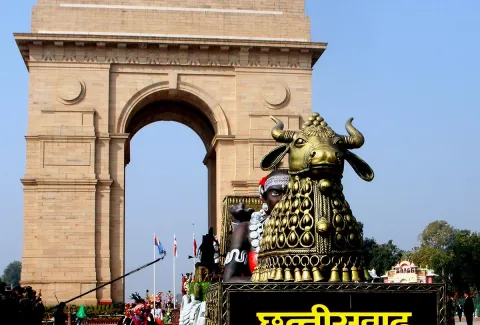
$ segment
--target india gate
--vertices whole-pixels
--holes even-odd
[[[208,223],[218,231],[222,226],[222,203],[225,197],[239,195],[258,195],[258,180],[265,174],[260,168],[260,159],[276,145],[270,134],[272,124],[270,114],[280,118],[289,130],[298,130],[306,117],[311,115],[311,88],[312,68],[325,49],[327,44],[310,42],[310,19],[305,15],[304,0],[38,0],[32,11],[31,32],[14,35],[29,74],[28,130],[26,136],[26,169],[22,181],[24,188],[24,234],[21,283],[42,291],[45,300],[63,301],[125,274],[125,168],[130,160],[130,141],[141,128],[156,121],[175,121],[190,127],[201,138],[207,152],[203,162],[208,170]],[[124,281],[119,281],[87,296],[82,302],[90,304],[124,301]]]

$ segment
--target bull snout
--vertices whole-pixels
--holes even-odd
[[[319,166],[339,166],[338,152],[334,150],[330,150],[321,148],[323,149],[317,149],[312,151],[310,155],[311,156],[311,160],[310,162],[312,167]]]

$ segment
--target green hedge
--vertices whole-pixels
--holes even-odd
[[[87,314],[87,318],[95,318],[101,316],[116,316],[124,314],[124,303],[115,303],[108,305],[84,305],[85,309],[85,313]],[[72,310],[72,316],[75,316],[76,311],[78,311],[79,307],[78,305],[68,305],[65,309],[65,313],[68,313],[68,311]],[[55,310],[51,310],[50,312],[46,313],[45,317],[49,319]],[[51,306],[45,306],[46,310],[50,309],[55,307],[55,305]]]
[[[211,285],[211,282],[194,282],[189,285],[189,290],[190,294],[194,294],[196,300],[202,301],[202,302],[206,300],[206,288]]]

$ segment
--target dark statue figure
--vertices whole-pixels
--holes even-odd
[[[288,175],[286,170],[275,170],[266,177],[262,179],[259,185],[259,190],[261,198],[264,203],[262,209],[256,213],[251,209],[245,209],[244,204],[240,203],[229,208],[231,214],[234,221],[234,230],[232,236],[230,250],[227,255],[225,261],[224,281],[231,282],[249,281],[252,273],[257,263],[257,256],[259,249],[259,244],[262,237],[264,224],[274,207],[281,199],[285,192],[288,181]]]
[[[201,245],[199,246],[200,256],[200,265],[202,266],[209,267],[207,268],[213,267],[214,263],[214,256],[215,252],[214,243],[218,242],[215,237],[213,233],[213,228],[211,227],[210,226],[208,234],[204,235],[202,241]]]

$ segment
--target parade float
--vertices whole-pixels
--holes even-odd
[[[445,288],[442,284],[426,283],[406,284],[372,283],[363,261],[363,229],[355,217],[343,193],[342,181],[345,160],[349,163],[360,178],[371,182],[375,175],[368,164],[350,150],[363,147],[365,137],[352,124],[352,118],[346,122],[347,136],[336,134],[318,113],[314,113],[299,131],[284,130],[284,125],[280,120],[273,118],[276,124],[272,130],[272,137],[281,144],[264,157],[261,163],[262,170],[274,170],[288,153],[289,181],[284,195],[265,221],[259,247],[256,265],[248,281],[226,281],[210,285],[206,290],[206,305],[205,321],[207,325],[230,325],[257,324],[261,325],[306,324],[433,324],[445,324]],[[230,234],[226,234],[222,247],[228,258],[244,263],[247,252],[241,252],[235,248],[227,253]],[[197,321],[183,324],[202,324]]]
[[[366,181],[372,181],[375,175],[369,165],[350,150],[362,147],[365,141],[363,135],[352,124],[352,118],[346,122],[347,136],[336,134],[318,113],[314,113],[299,131],[284,130],[283,122],[272,117],[276,124],[272,129],[272,137],[281,144],[262,159],[261,169],[275,171],[261,181],[259,188],[262,197],[227,197],[224,201],[224,211],[220,242],[211,227],[198,250],[199,261],[195,266],[195,273],[182,276],[182,300],[180,310],[175,310],[167,304],[163,311],[163,320],[156,323],[188,325],[233,325],[256,324],[260,325],[329,324],[357,325],[418,324],[445,325],[445,288],[443,284],[428,283],[374,283],[363,261],[363,231],[343,193],[342,181],[345,160],[349,163],[360,178]],[[147,299],[125,307],[125,317],[148,318],[152,303]],[[423,274],[417,266],[402,262],[393,267],[395,274]],[[269,211],[264,194],[267,188],[283,191],[283,195]],[[241,228],[246,228],[250,251],[239,249],[234,235]],[[288,155],[288,173],[276,173],[279,163]],[[243,267],[239,281],[230,272],[234,263]],[[163,259],[165,254],[161,258],[127,274],[123,278]]]

